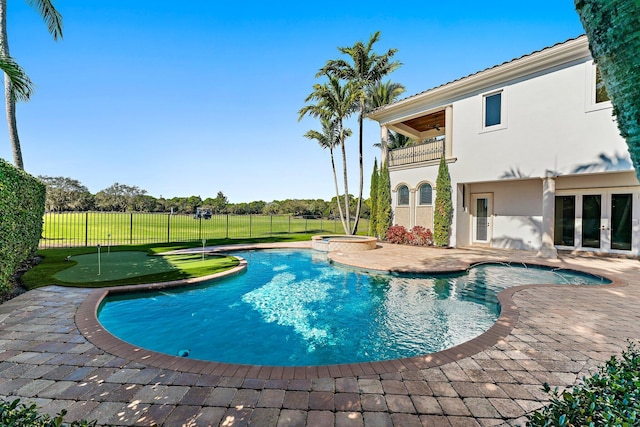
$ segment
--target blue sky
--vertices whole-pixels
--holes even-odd
[[[387,2],[368,1],[280,2],[194,0],[186,2],[155,0],[114,0],[107,2],[80,0],[59,0],[54,3],[64,17],[64,39],[54,43],[38,14],[23,0],[9,0],[7,21],[11,52],[37,86],[31,102],[18,104],[17,115],[26,171],[34,175],[64,176],[80,180],[93,194],[116,182],[141,187],[156,197],[190,196],[213,197],[222,190],[231,203],[292,198],[330,198],[335,195],[328,153],[302,136],[308,130],[320,127],[314,119],[297,120],[297,113],[316,80],[313,75],[328,60],[339,57],[338,46],[349,46],[380,29],[383,39],[376,45],[378,53],[397,47],[397,57],[404,65],[389,77],[405,85],[408,96],[584,33],[572,0],[511,1]],[[371,167],[380,150],[372,147],[379,139],[379,125],[369,120],[365,127],[365,196],[369,193]],[[351,193],[357,193],[357,132],[353,133],[348,154]],[[0,123],[0,157],[13,162],[4,118]],[[358,128],[354,120],[348,126]]]

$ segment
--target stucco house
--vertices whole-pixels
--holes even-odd
[[[437,191],[435,186],[440,156],[444,155],[448,164],[452,183],[453,214],[451,246],[486,246],[538,251],[541,256],[555,256],[558,250],[573,250],[640,255],[640,186],[629,158],[627,147],[617,128],[611,105],[590,53],[585,35],[532,53],[406,98],[373,111],[369,116],[380,123],[382,140],[387,140],[389,130],[403,134],[417,141],[414,145],[390,150],[383,148],[382,158],[389,163],[394,223],[410,228],[416,225],[433,228],[433,205]]]

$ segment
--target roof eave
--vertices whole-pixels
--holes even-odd
[[[419,106],[431,110],[438,105],[446,105],[466,95],[506,83],[506,82],[591,56],[589,51],[587,37],[584,35],[524,56],[442,85],[375,110],[368,114],[368,117],[383,124],[398,121],[400,117],[405,117],[407,113],[415,112]]]

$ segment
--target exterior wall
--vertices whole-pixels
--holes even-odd
[[[410,229],[417,225],[433,230],[433,205],[436,195],[435,181],[437,176],[437,165],[436,168],[407,168],[390,171],[392,194],[392,203],[394,214],[394,219],[393,224],[401,225],[408,229]],[[419,205],[419,200],[418,187],[425,183],[429,183],[432,187],[432,205]],[[410,206],[397,206],[397,189],[402,185],[406,185],[410,191]]]
[[[500,182],[469,184],[465,185],[465,207],[459,206],[457,210],[465,212],[456,216],[456,225],[459,230],[457,240],[458,246],[466,246],[472,244],[471,224],[474,207],[469,204],[474,194],[491,194],[493,200],[491,222],[492,226],[490,231],[491,235],[490,246],[494,247],[516,249],[536,250],[540,247],[541,237],[542,205],[542,180],[538,179],[516,180],[508,182]]]
[[[592,83],[593,65],[591,59],[585,58],[583,62],[560,69],[553,69],[545,74],[495,87],[453,103],[453,155],[458,160],[450,166],[452,175],[459,182],[490,181],[513,177],[543,177],[547,170],[562,174],[570,174],[617,169],[631,169],[626,145],[613,120],[610,103],[606,103],[604,108],[590,109],[590,89]],[[483,94],[497,89],[504,89],[503,100],[506,104],[504,121],[505,127],[488,132],[482,129]]]

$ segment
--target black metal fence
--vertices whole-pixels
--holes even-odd
[[[210,219],[196,218],[191,215],[174,215],[166,213],[126,213],[104,212],[66,212],[62,213],[45,213],[43,221],[43,233],[39,244],[40,248],[69,247],[104,245],[140,244],[197,241],[212,239],[230,239],[253,238],[300,233],[324,233],[343,234],[343,228],[340,219],[297,217],[289,215],[213,215]],[[367,219],[360,219],[359,231],[367,232],[369,223]]]

